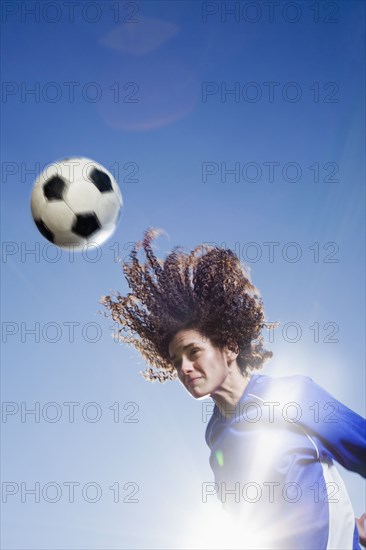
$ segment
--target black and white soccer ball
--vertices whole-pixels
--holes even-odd
[[[120,189],[112,174],[100,164],[90,159],[82,157],[64,158],[53,163],[45,168],[38,177],[34,185],[31,197],[31,209],[33,218],[41,234],[52,243],[63,248],[71,247],[75,250],[80,250],[89,243],[100,245],[113,234],[120,215],[123,203]]]

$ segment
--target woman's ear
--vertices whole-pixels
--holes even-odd
[[[238,356],[238,353],[234,351],[227,348],[225,348],[225,352],[227,359],[228,364],[230,364],[234,361],[235,361]]]

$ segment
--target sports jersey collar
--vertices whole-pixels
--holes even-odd
[[[218,422],[224,427],[226,422],[227,425],[227,419],[220,411],[219,407],[215,404],[214,409],[211,417],[206,428],[205,435],[206,443],[210,448],[211,435],[215,424]],[[248,393],[250,393],[258,380],[263,376],[261,375],[251,375],[248,383],[244,390],[242,395],[238,402],[238,403],[242,403],[246,398]]]

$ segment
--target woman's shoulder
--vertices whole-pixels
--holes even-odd
[[[296,394],[300,394],[308,389],[314,382],[310,377],[299,374],[279,377],[275,377],[266,375],[261,375],[257,374],[251,376],[247,389],[245,393],[245,397],[249,397],[270,398],[277,397],[282,400],[287,397],[288,398]]]

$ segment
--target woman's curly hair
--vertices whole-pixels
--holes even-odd
[[[272,352],[263,349],[261,331],[265,325],[263,305],[258,291],[249,280],[245,269],[233,250],[202,244],[187,254],[182,251],[182,247],[176,246],[164,261],[157,259],[152,250],[151,241],[164,231],[150,227],[145,231],[143,240],[137,243],[130,254],[131,262],[123,262],[123,271],[132,292],[123,297],[118,291],[102,298],[101,303],[111,312],[107,315],[120,324],[119,340],[134,346],[152,367],[141,373],[148,381],[164,381],[177,379],[177,372],[170,359],[168,351],[169,343],[177,332],[186,328],[195,329],[210,340],[213,345],[221,349],[226,346],[238,354],[237,361],[242,374],[247,377],[252,370],[260,369],[264,361],[272,356]],[[147,259],[146,264],[141,264],[136,257],[140,248],[144,249]]]

